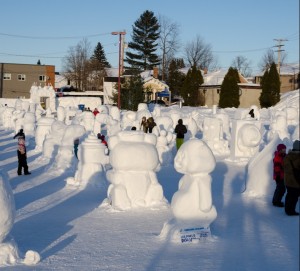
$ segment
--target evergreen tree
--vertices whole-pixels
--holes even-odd
[[[266,70],[261,80],[261,84],[262,90],[259,100],[262,108],[267,108],[273,106],[280,101],[280,78],[277,69],[276,64],[273,62],[271,65],[269,70]]]
[[[132,37],[132,41],[128,43],[128,47],[131,51],[126,52],[126,57],[125,61],[129,64],[128,68],[133,69],[142,70],[140,71],[148,70],[152,70],[154,66],[158,66],[160,63],[158,56],[155,52],[158,46],[157,40],[159,39],[159,26],[158,21],[153,12],[146,10],[134,24],[133,29]]]
[[[106,58],[104,50],[100,42],[98,42],[94,50],[94,52],[92,56],[91,57],[91,61],[98,66],[107,67],[111,67],[109,63]]]
[[[239,98],[240,94],[239,93],[239,88],[238,84],[240,81],[238,71],[237,69],[230,67],[226,75],[225,76],[221,86],[220,98],[219,101],[219,107],[223,108],[232,107],[238,108],[240,103]]]
[[[183,86],[181,90],[181,96],[183,97],[185,105],[190,106],[197,106],[201,105],[201,96],[199,88],[202,83],[204,82],[203,77],[200,70],[196,68],[195,64],[188,72],[186,77],[183,83]]]
[[[167,83],[172,94],[175,95],[180,95],[180,91],[183,85],[184,80],[186,75],[179,71],[180,68],[184,68],[185,67],[183,59],[172,59],[169,66],[168,76]]]
[[[121,85],[121,90],[120,94],[121,106],[122,109],[127,110],[137,111],[138,107],[138,104],[144,102],[144,94],[143,81],[142,77],[138,74],[135,74],[126,79],[124,83],[122,84]],[[112,97],[111,97],[115,104],[118,100],[118,92],[114,92]],[[117,84],[115,88],[118,88]]]

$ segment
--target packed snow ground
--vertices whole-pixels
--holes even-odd
[[[99,189],[74,190],[66,187],[65,178],[75,175],[72,169],[61,174],[51,171],[49,164],[45,164],[38,158],[41,154],[34,151],[34,142],[30,142],[28,148],[28,162],[32,176],[16,176],[17,158],[15,148],[15,142],[12,138],[13,132],[0,129],[0,164],[2,177],[9,180],[14,192],[17,213],[17,217],[11,234],[18,245],[20,251],[24,252],[30,249],[37,251],[41,257],[41,262],[34,266],[21,265],[1,268],[4,270],[150,270],[248,270],[281,271],[299,270],[299,217],[287,217],[282,208],[276,208],[271,205],[271,196],[257,198],[245,196],[245,164],[219,160],[212,175],[213,180],[212,185],[213,201],[218,213],[218,218],[210,225],[213,238],[198,244],[178,244],[158,238],[164,223],[172,217],[170,207],[156,209],[142,208],[122,212],[114,211],[110,208],[100,207],[102,201],[106,198],[107,184],[103,184]],[[163,187],[166,199],[170,202],[173,195],[178,190],[178,181],[182,175],[176,172],[172,166],[162,167],[157,177]]]

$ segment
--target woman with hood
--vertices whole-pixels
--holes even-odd
[[[293,144],[293,149],[289,151],[284,160],[284,178],[287,191],[285,202],[285,213],[290,216],[300,215],[298,214],[300,213],[295,211],[298,200],[300,193],[300,141],[296,140]]]
[[[278,144],[277,149],[274,153],[273,164],[273,178],[275,182],[276,180],[276,189],[275,189],[272,202],[274,206],[279,207],[284,207],[284,205],[282,201],[282,199],[286,191],[284,183],[284,158],[286,155],[286,146],[283,144]]]

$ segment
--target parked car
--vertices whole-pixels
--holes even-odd
[[[56,92],[56,97],[62,97],[64,92],[70,92],[77,91],[77,89],[72,86],[68,85],[57,89]]]

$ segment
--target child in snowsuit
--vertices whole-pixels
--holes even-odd
[[[284,176],[287,192],[285,200],[285,213],[290,216],[299,215],[299,213],[295,210],[298,199],[300,196],[300,141],[296,140],[293,145],[293,150],[289,151],[284,160]]]
[[[275,189],[272,202],[274,206],[279,207],[284,207],[282,200],[286,190],[284,183],[284,159],[286,155],[286,146],[283,144],[279,144],[277,147],[277,151],[275,151],[273,161],[273,178],[276,182],[276,189]]]
[[[28,171],[27,158],[25,142],[25,135],[22,128],[20,131],[12,138],[18,138],[18,148],[17,152],[18,156],[18,168],[17,173],[18,175],[22,175],[22,168],[24,168],[24,175],[27,175],[32,174]]]
[[[187,133],[187,129],[185,125],[183,125],[183,122],[181,118],[180,120],[179,118],[178,123],[175,128],[175,133],[177,134],[176,137],[176,143],[177,151],[180,147],[184,142],[184,134]]]
[[[148,130],[149,133],[152,133],[153,128],[157,125],[156,124],[154,121],[153,117],[149,117],[147,120]]]

